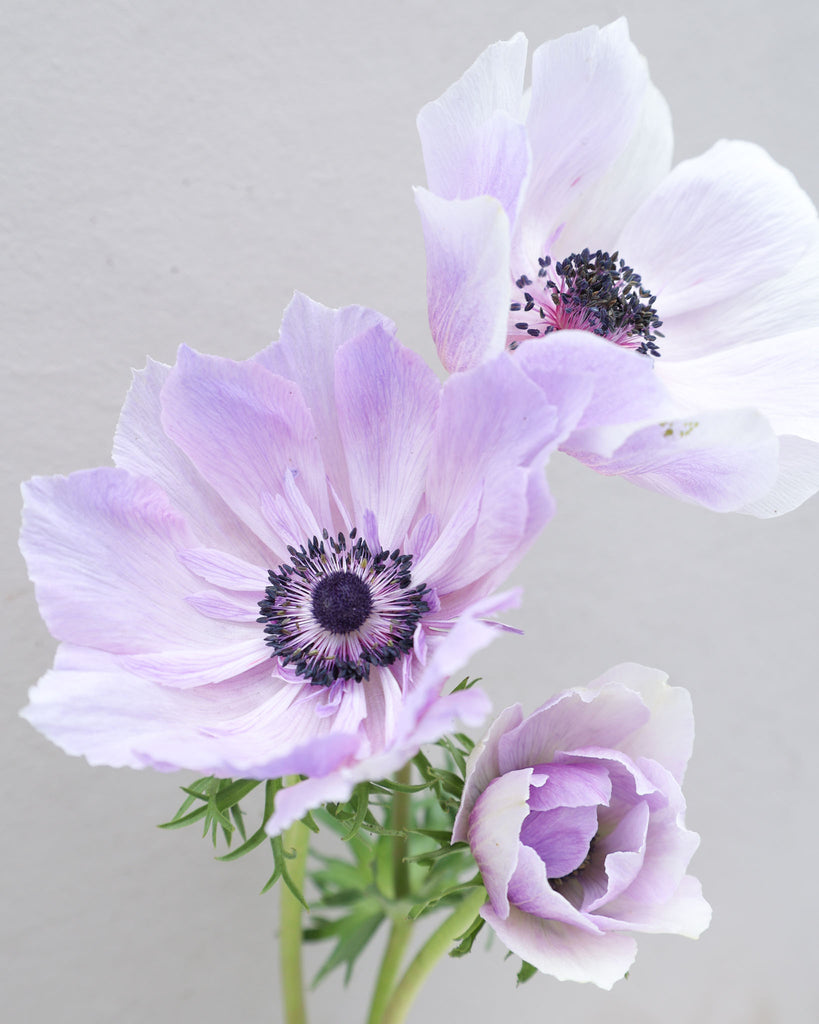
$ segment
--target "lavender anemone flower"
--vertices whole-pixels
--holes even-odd
[[[543,453],[559,438],[562,418],[508,356],[442,384],[418,356],[398,344],[391,323],[360,306],[330,311],[297,294],[285,314],[279,341],[243,364],[182,348],[174,368],[152,362],[134,378],[113,443],[115,467],[33,479],[26,487],[21,543],[45,622],[60,644],[53,669],[32,689],[24,717],[62,748],[95,764],[194,770],[223,777],[270,778],[292,773],[311,777],[287,793],[287,813],[300,817],[319,780],[341,800],[359,778],[381,777],[413,756],[419,745],[451,728],[456,715],[477,723],[489,710],[485,696],[473,690],[441,698],[442,685],[493,632],[483,621],[510,602],[490,595],[552,513],[543,477]]]
[[[667,685],[665,673],[630,663],[613,668],[589,686],[563,691],[525,719],[518,704],[503,711],[468,761],[464,792],[452,839],[469,842],[490,898],[480,912],[507,947],[539,970],[562,980],[589,981],[608,989],[627,971],[636,956],[636,942],[629,932],[675,933],[697,938],[708,925],[711,913],[698,881],[685,873],[700,838],[684,826],[685,802],[680,788],[693,743],[693,718],[688,691]]]
[[[561,448],[600,472],[721,511],[737,510],[765,517],[790,511],[819,489],[819,222],[815,208],[791,175],[755,144],[721,140],[703,155],[671,167],[671,117],[621,19],[602,29],[592,27],[544,44],[533,53],[531,91],[523,93],[527,45],[523,34],[489,47],[463,77],[418,115],[430,191],[417,190],[427,249],[429,317],[442,362],[449,371],[462,371],[505,349],[519,349],[522,365],[546,387],[552,374],[587,369],[594,387],[622,410],[603,433],[582,420]]]

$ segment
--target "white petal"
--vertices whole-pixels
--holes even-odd
[[[790,512],[819,491],[819,444],[798,437],[784,436],[779,439],[779,471],[774,485],[763,497],[742,507],[739,511],[762,518],[774,517]]]
[[[510,729],[519,725],[523,718],[523,712],[520,703],[504,709],[496,718],[485,735],[472,751],[467,762],[463,795],[453,829],[453,841],[466,841],[468,830],[468,819],[476,799],[492,780],[500,774],[497,757],[497,748],[501,737]]]
[[[673,398],[686,409],[732,409],[755,408],[766,417],[777,434],[791,434],[819,443],[819,325],[814,328],[754,342],[667,364],[661,358],[656,365],[657,373]]]
[[[612,254],[617,248],[619,234],[629,218],[671,170],[673,143],[671,115],[667,102],[657,88],[649,82],[645,92],[639,119],[625,148],[599,180],[592,184],[566,214],[566,227],[560,236],[555,257],[560,258],[588,248],[595,252],[599,248]],[[629,264],[629,254],[622,251],[621,255]]]
[[[422,221],[427,257],[427,296],[430,327],[443,366],[452,373],[469,369],[505,350],[511,286],[510,273],[510,235],[509,222],[499,202],[492,197],[482,196],[466,200],[444,200],[422,189],[415,189],[415,195]]]
[[[697,939],[710,924],[712,914],[710,906],[702,895],[701,883],[693,877],[686,874],[672,898],[664,903],[626,907],[617,906],[615,916],[608,926],[614,929],[624,929],[647,933],[676,934]],[[597,915],[594,920],[602,927],[607,927],[605,919]]]
[[[513,39],[489,46],[462,77],[437,100],[426,105],[417,116],[429,188],[444,199],[462,199],[491,194],[499,200],[511,219],[514,215],[521,186],[528,167],[528,149],[523,121],[523,79],[526,63],[527,41],[520,32]]]
[[[570,751],[575,748],[593,745],[602,748],[617,747],[620,741],[645,722],[649,713],[638,695],[624,688],[607,688],[599,691],[589,688],[579,687],[556,695],[523,721],[517,728],[509,730],[498,742],[498,767],[504,773],[527,765],[549,764],[558,751]]]
[[[622,475],[638,485],[680,499],[697,503],[716,511],[736,511],[761,498],[770,490],[776,480],[779,444],[767,420],[754,410],[739,410],[699,413],[686,417],[667,421],[638,429],[608,460],[583,451],[570,452],[586,464],[607,475]]]
[[[647,65],[629,39],[625,18],[603,28],[591,27],[542,45],[533,55],[531,100],[527,123],[532,152],[532,168],[527,192],[519,214],[520,238],[514,245],[530,268],[560,233],[568,212],[578,204],[587,190],[607,172],[629,143],[640,119],[648,80]]]
[[[524,768],[495,778],[475,801],[469,819],[468,840],[478,866],[492,906],[495,912],[504,918],[510,909],[507,892],[508,886],[517,866],[521,827],[529,811],[527,801],[533,768]]]
[[[626,223],[617,246],[657,298],[656,307],[664,322],[677,314],[717,302],[757,286],[762,287],[769,277],[785,272],[802,257],[812,243],[817,212],[790,172],[780,166],[761,148],[748,142],[720,141],[700,157],[680,163]],[[673,351],[673,333],[669,330],[668,349]]]
[[[562,922],[543,920],[512,907],[508,918],[502,919],[487,903],[481,911],[481,915],[510,950],[545,974],[549,974],[562,981],[591,982],[605,989],[610,989],[614,983],[623,977],[636,957],[636,942],[630,936],[615,932],[593,934]]]
[[[665,319],[663,329],[666,336],[662,344],[662,364],[668,364],[689,359],[734,346],[740,346],[819,326],[819,223],[814,222],[813,239],[806,251],[793,265],[768,275],[761,286],[756,283],[731,297]]]
[[[638,693],[651,715],[631,735],[618,742],[619,749],[633,758],[646,757],[653,759],[671,771],[678,782],[682,781],[693,748],[694,720],[690,694],[682,687],[668,686],[668,675],[660,670],[633,663],[625,663],[613,667],[589,685],[589,689],[603,689],[607,687],[625,687]]]

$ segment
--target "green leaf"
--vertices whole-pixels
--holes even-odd
[[[175,817],[169,821],[159,824],[158,827],[164,829],[173,829],[185,827],[198,821],[205,817],[207,810],[207,805],[203,805],[194,811],[179,817]]]
[[[468,881],[454,885],[437,893],[426,900],[413,906],[409,911],[408,916],[410,920],[415,920],[423,914],[432,909],[441,902],[447,900],[453,896],[482,883],[479,875]]]
[[[274,860],[274,871],[260,892],[263,894],[270,890],[280,878],[306,911],[310,909],[302,893],[293,881],[287,869],[286,861],[293,856],[292,852],[288,854],[284,849],[282,836],[270,837],[270,842]]]
[[[218,827],[221,826],[226,836],[232,832],[233,827],[229,819],[223,812],[214,799],[208,801],[206,811],[205,822],[203,832],[203,836],[207,835],[211,830],[213,846],[216,846]]]
[[[359,910],[332,923],[335,925],[334,933],[337,937],[336,945],[317,973],[312,983],[313,989],[329,973],[338,966],[345,965],[344,984],[349,982],[354,964],[376,932],[384,918],[384,912],[372,901],[367,904],[359,905]],[[308,929],[305,932],[305,939],[312,940],[329,937],[329,933],[325,931],[320,935]]]
[[[371,788],[375,791],[387,793],[394,792],[410,793],[411,794],[426,790],[430,787],[425,783],[413,784],[404,784],[398,783],[392,780],[382,780],[376,783],[370,783]]]
[[[344,890],[339,890],[326,894],[322,896],[321,905],[327,908],[335,908],[360,905],[363,898],[365,898],[361,888],[356,887]]]
[[[537,968],[525,961],[521,961],[521,967],[517,974],[517,984],[519,985],[524,983],[537,973]]]
[[[369,836],[364,836],[359,833],[345,840],[364,876],[371,878],[370,866],[374,858],[374,842]]]
[[[346,889],[356,889],[362,891],[371,885],[372,877],[369,871],[362,872],[358,866],[341,860],[328,858],[324,870],[310,871],[310,877],[322,890],[327,891]]]
[[[465,775],[466,760],[462,751],[458,749],[452,741],[447,737],[442,737],[438,742],[440,746],[448,752],[462,776]],[[459,782],[461,782],[461,792],[463,784],[459,777]]]
[[[464,733],[455,733],[454,738],[461,746],[465,753],[469,754],[474,748],[475,744],[474,740]]]
[[[458,945],[448,952],[450,957],[460,957],[468,954],[472,949],[475,939],[483,927],[485,923],[484,919],[478,914],[475,919],[466,931],[460,938],[461,940]]]
[[[424,828],[415,828],[408,830],[410,834],[421,835],[433,839],[438,842],[450,846],[456,844],[451,844],[451,830],[434,829]],[[464,842],[456,845],[465,846]]]
[[[424,865],[431,869],[435,862],[439,862],[445,858],[464,853],[466,848],[462,844],[457,847],[444,846],[416,854],[407,856],[405,859],[408,863]]]
[[[331,811],[331,807],[339,805],[328,804],[312,811],[312,815],[318,824],[329,828],[337,834],[342,835],[346,830],[342,822],[339,821]]]
[[[353,817],[346,834],[341,837],[346,841],[350,841],[357,835],[369,812],[369,787],[365,784],[359,784],[355,788],[349,804],[353,811]]]
[[[179,787],[192,798],[207,799],[211,785],[217,781],[215,776],[208,776],[197,780],[188,787]]]
[[[226,862],[237,860],[259,846],[268,838],[263,824],[259,829],[240,846],[226,854],[218,857],[218,860]]]
[[[190,787],[181,787],[189,796],[171,820],[157,826],[166,829],[181,828],[205,819],[204,835],[218,822],[232,832],[235,825],[223,813],[232,807],[260,784],[257,780],[240,780],[234,781],[209,777],[195,781]],[[193,811],[187,812],[195,798],[205,802]]]
[[[211,831],[213,846],[217,844],[218,827],[221,827],[225,842],[229,847],[235,826],[226,812],[233,809],[240,799],[260,784],[255,780],[238,780],[219,779],[211,781],[208,787],[207,803],[203,835]]]
[[[480,680],[480,676],[473,679],[466,677],[453,688],[452,693],[470,689],[476,685]]]
[[[460,798],[463,790],[463,780],[457,775],[450,771],[442,769],[436,769],[436,777],[447,791]]]
[[[220,780],[227,783],[218,793],[215,799],[216,804],[220,810],[224,810],[237,803],[261,784],[259,780],[247,779],[241,779],[236,781],[226,780]]]
[[[413,763],[424,778],[433,778],[434,769],[431,763],[425,755],[420,751],[413,759]]]
[[[314,819],[313,814],[308,811],[302,820],[303,824],[314,834],[318,834],[319,830],[319,826]]]
[[[240,832],[245,841],[240,847],[216,859],[226,862],[236,860],[255,849],[268,838],[265,829],[265,824],[273,813],[275,794],[282,788],[281,780],[267,780],[265,784],[265,800],[261,826],[250,838],[245,839],[244,831]]]
[[[236,828],[243,841],[247,839],[244,821],[244,813],[238,805],[233,805],[230,809],[231,817]]]

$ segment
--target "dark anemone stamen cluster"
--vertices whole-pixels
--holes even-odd
[[[522,300],[513,302],[510,307],[511,313],[524,313],[514,324],[515,330],[531,337],[541,337],[561,328],[586,330],[645,355],[660,357],[656,339],[663,336],[659,329],[662,323],[654,306],[656,299],[643,285],[641,277],[615,253],[585,249],[580,253],[574,253],[553,265],[549,255],[539,258],[538,286],[526,274],[515,280],[516,287],[523,293]],[[514,349],[522,338],[512,337],[510,347]]]
[[[267,643],[283,665],[294,665],[296,673],[313,684],[328,686],[339,680],[367,680],[372,666],[388,666],[412,649],[415,630],[422,615],[430,609],[425,597],[430,593],[425,583],[412,588],[412,556],[396,550],[373,553],[354,527],[346,538],[343,532],[331,537],[327,529],[299,549],[289,546],[290,561],[268,572],[269,584],[259,605]]]

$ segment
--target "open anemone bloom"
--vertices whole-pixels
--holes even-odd
[[[673,933],[697,938],[709,924],[711,913],[698,881],[685,873],[700,838],[684,826],[685,802],[680,788],[691,751],[694,731],[690,697],[685,689],[668,686],[663,672],[628,663],[612,669],[589,686],[563,691],[526,718],[518,704],[503,711],[468,760],[463,800],[453,829],[453,840],[468,842],[479,866],[489,899],[480,912],[509,949],[539,970],[563,980],[589,981],[608,989],[630,968],[637,951],[632,932]]]
[[[601,431],[582,420],[561,447],[595,469],[719,511],[738,510],[766,517],[789,511],[819,489],[819,225],[815,208],[791,175],[755,144],[723,140],[703,155],[671,167],[671,116],[622,20],[599,30],[595,26],[542,45],[533,53],[531,90],[523,90],[527,45],[523,35],[489,47],[458,82],[422,110],[418,119],[430,191],[417,191],[427,247],[429,316],[441,359],[450,372],[468,369],[505,348],[516,349],[536,380],[547,381],[552,373],[587,371],[595,391],[620,410]]]
[[[361,777],[380,777],[409,759],[420,744],[450,729],[456,715],[473,722],[487,712],[487,699],[475,690],[441,697],[444,682],[493,632],[483,621],[505,605],[493,592],[552,512],[543,474],[544,453],[561,434],[561,414],[507,356],[440,384],[430,367],[396,341],[391,323],[360,306],[331,311],[297,295],[284,315],[280,340],[244,363],[203,355],[183,347],[173,368],[153,362],[134,378],[114,441],[114,467],[34,479],[26,485],[21,545],[47,626],[61,643],[54,666],[32,690],[24,716],[55,743],[95,764],[195,770],[223,777],[271,778],[294,773],[311,777],[287,796],[289,810],[318,792],[308,784],[320,778],[337,796]]]

